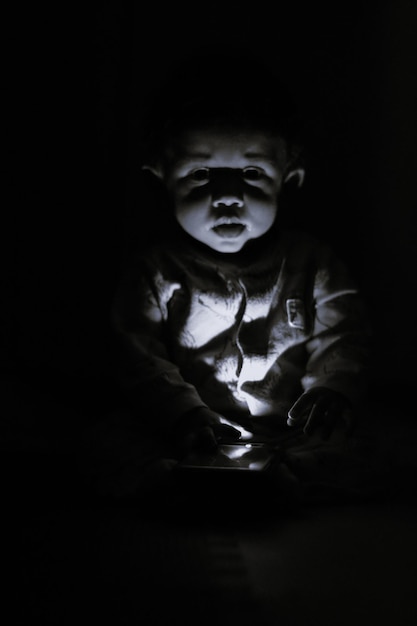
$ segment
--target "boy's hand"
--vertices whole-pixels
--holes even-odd
[[[350,403],[345,396],[340,393],[330,389],[322,387],[318,387],[305,392],[301,395],[291,408],[288,414],[287,426],[295,426],[304,425],[303,430],[305,434],[324,440],[333,440],[337,442],[341,441],[349,435],[352,429],[353,421],[351,407]]]
[[[174,433],[174,445],[178,452],[182,455],[194,449],[199,449],[210,452],[216,450],[221,439],[228,439],[234,441],[240,440],[241,432],[237,424],[235,425],[231,422],[219,414],[204,407],[202,407],[189,412],[182,417],[177,426]]]

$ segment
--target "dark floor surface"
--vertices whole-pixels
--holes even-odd
[[[3,512],[3,558],[2,611],[8,625],[50,624],[59,625],[91,624],[144,625],[190,624],[316,626],[387,625],[414,626],[417,618],[417,507],[403,501],[340,505],[322,505],[263,517],[261,510],[244,517],[252,503],[241,500],[234,503],[234,513],[242,512],[240,523],[236,514],[222,520],[190,510],[186,518],[172,509],[156,516],[143,515],[139,507],[89,506],[48,508]]]
[[[352,494],[331,492],[294,505],[280,501],[260,484],[230,486],[208,485],[204,498],[197,499],[191,483],[179,495],[159,499],[123,500],[95,497],[71,482],[67,475],[62,482],[65,459],[45,456],[41,472],[25,451],[25,464],[12,464],[2,458],[3,485],[8,485],[2,505],[2,613],[5,626],[40,624],[62,626],[83,624],[140,626],[227,626],[415,626],[417,622],[417,570],[416,427],[412,414],[403,416],[391,430],[392,408],[379,407],[375,414],[383,416],[380,443],[383,459],[390,461],[380,476],[383,488],[359,498]],[[45,477],[55,475],[56,480],[45,486]],[[19,466],[20,476],[13,475]]]

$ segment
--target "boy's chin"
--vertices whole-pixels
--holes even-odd
[[[267,231],[257,236],[239,238],[238,240],[214,241],[207,241],[203,242],[207,247],[216,252],[227,255],[228,254],[234,254],[251,249],[255,249],[260,252],[263,246],[267,244],[267,239],[274,232],[272,228]]]
[[[240,242],[221,242],[217,245],[211,243],[207,244],[211,249],[217,252],[225,254],[231,254],[236,253],[241,251],[247,242],[247,240]]]
[[[249,239],[247,233],[235,238],[210,237],[206,238],[203,242],[210,248],[215,251],[219,253],[226,254],[233,254],[241,251],[247,243]]]

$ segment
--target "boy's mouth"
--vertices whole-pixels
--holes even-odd
[[[231,238],[231,239],[239,237],[246,227],[245,225],[239,222],[231,221],[220,221],[214,225],[212,229],[219,237],[224,238]]]
[[[232,223],[234,224],[224,224],[213,227],[212,230],[219,236],[223,238],[235,238],[239,237],[246,227],[242,224]]]

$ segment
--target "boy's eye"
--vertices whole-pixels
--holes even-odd
[[[209,180],[210,178],[210,170],[207,168],[202,168],[204,167],[193,170],[191,173],[189,177],[193,180],[197,182],[205,182]]]
[[[253,167],[248,167],[244,169],[243,170],[243,177],[245,180],[254,181],[259,180],[262,176],[262,172],[260,169]]]

